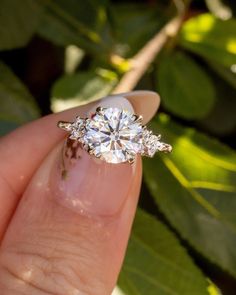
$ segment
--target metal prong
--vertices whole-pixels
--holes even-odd
[[[87,152],[91,155],[93,155],[93,150],[92,149],[88,149]]]
[[[135,154],[130,152],[127,152],[127,159],[128,163],[133,164],[135,160]]]
[[[159,151],[166,153],[170,153],[172,150],[172,146],[166,143],[160,142],[160,146],[158,148]]]
[[[69,138],[73,140],[78,140],[78,137],[75,136],[71,134],[70,133]]]
[[[135,122],[142,123],[143,121],[143,117],[140,115],[133,115],[135,118]]]
[[[128,161],[129,164],[133,164],[135,160],[135,157],[131,158],[129,158]]]
[[[100,106],[96,108],[96,113],[100,113],[104,108]]]
[[[94,149],[92,149],[88,148],[87,152],[91,155],[97,158],[97,159],[101,159],[102,154],[100,153],[96,153],[96,156],[94,153]]]
[[[71,122],[59,121],[57,124],[58,127],[66,131],[71,131],[72,130],[71,126],[72,128],[72,123]]]
[[[86,150],[90,155],[94,155],[94,149],[89,146],[86,146],[85,150],[86,148]],[[85,147],[85,146],[84,146],[84,147]]]

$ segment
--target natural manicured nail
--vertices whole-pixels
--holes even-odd
[[[102,216],[110,216],[119,212],[127,198],[135,173],[135,161],[131,166],[129,163],[113,164],[109,164],[90,155],[79,146],[78,142],[71,140],[67,140],[64,144],[62,150],[59,154],[51,174],[50,183],[51,190],[57,201],[64,206],[82,214]],[[132,106],[126,98],[118,97],[108,97],[103,99],[84,116],[88,117],[95,112],[97,106],[110,107],[117,107],[123,109],[127,109],[131,112],[133,112]]]

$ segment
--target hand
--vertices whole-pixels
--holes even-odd
[[[132,109],[131,102],[136,113],[144,115],[144,124],[151,118],[156,111],[160,101],[156,94],[144,91],[130,93],[125,95],[129,100],[122,98],[108,98],[98,102],[45,117],[21,127],[0,140],[0,238],[1,242],[0,255],[0,295],[42,295],[46,294],[61,295],[110,295],[115,285],[123,260],[138,199],[141,181],[141,159],[138,155],[134,164],[109,164],[93,158],[81,149],[73,151],[73,147],[66,147],[67,157],[62,152],[62,141],[66,133],[56,127],[57,121],[62,120],[72,121],[77,114],[85,118],[97,105],[127,107]]]

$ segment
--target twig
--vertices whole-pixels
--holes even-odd
[[[178,32],[182,23],[183,18],[183,14],[181,14],[169,21],[150,41],[131,59],[132,65],[131,69],[126,73],[124,75],[121,79],[119,83],[112,92],[115,93],[119,93],[131,91],[137,84],[150,65],[166,43],[170,37],[174,37]]]

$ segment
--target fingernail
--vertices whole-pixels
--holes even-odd
[[[135,162],[131,166],[129,163],[115,164],[109,164],[90,155],[80,147],[77,141],[67,140],[63,146],[62,150],[59,154],[50,177],[50,185],[52,194],[60,204],[77,212],[88,215],[109,216],[113,215],[119,212],[126,200],[135,174]],[[115,97],[107,97],[103,99],[88,112],[84,117],[88,117],[95,111],[98,106],[107,107],[117,107],[123,109],[127,109],[131,112],[133,112],[132,106],[126,98],[117,96]]]

